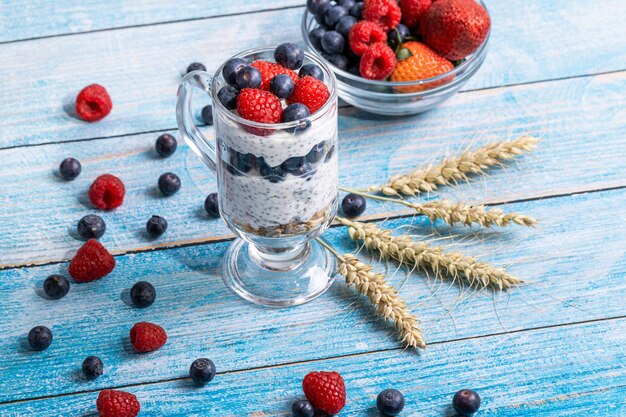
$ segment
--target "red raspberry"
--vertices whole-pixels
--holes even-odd
[[[383,28],[387,31],[398,26],[400,22],[402,15],[400,7],[395,0],[366,0],[363,4],[363,20],[365,20],[379,23]]]
[[[110,174],[104,174],[98,177],[97,177],[90,187],[88,194],[89,199],[93,206],[99,209],[108,210],[119,207],[123,202],[125,194],[125,188],[123,182],[118,178]]]
[[[95,239],[88,239],[78,251],[70,263],[69,268],[69,273],[76,282],[90,282],[101,278],[112,272],[115,266],[115,260],[103,245]]]
[[[387,34],[379,24],[368,21],[360,21],[353,26],[349,33],[349,44],[352,51],[358,56],[362,56],[372,43],[387,42]]]
[[[433,2],[433,0],[402,0],[400,4],[401,9],[402,13],[402,20],[406,26],[412,29],[416,27],[418,23],[420,18],[424,15]]]
[[[91,84],[81,90],[76,99],[75,107],[77,115],[83,120],[91,122],[100,120],[109,114],[112,108],[112,102],[108,93],[104,87],[98,84]]]
[[[282,114],[282,105],[279,98],[270,92],[251,88],[243,88],[237,99],[237,110],[240,116],[248,120],[263,123],[280,123]]]
[[[99,394],[96,403],[99,414],[99,417],[135,417],[139,414],[140,408],[140,404],[134,394],[122,391],[107,389],[103,389]]]
[[[320,80],[311,76],[306,76],[298,80],[298,81],[295,85],[294,90],[291,96],[287,98],[287,104],[300,103],[307,106],[311,114],[315,113],[317,111],[326,103],[330,96],[327,86]]]
[[[338,414],[345,405],[346,401],[346,390],[344,381],[340,374],[336,372],[323,372],[312,372],[306,375],[302,383],[304,393],[306,397],[313,405],[317,409],[330,415]]]
[[[392,73],[396,65],[397,61],[394,51],[385,43],[380,42],[372,45],[363,55],[360,62],[360,72],[363,78],[378,80],[384,79]]]
[[[271,79],[280,74],[285,74],[289,76],[295,83],[298,81],[298,77],[297,73],[290,69],[284,67],[277,63],[259,60],[258,60],[251,63],[250,65],[256,68],[261,73],[262,81],[260,89],[268,91],[270,90],[270,85]]]
[[[130,329],[130,340],[135,350],[142,353],[154,351],[158,349],[166,343],[167,337],[165,330],[161,326],[147,322],[138,322]]]

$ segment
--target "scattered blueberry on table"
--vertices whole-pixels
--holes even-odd
[[[378,409],[383,415],[388,416],[398,416],[404,408],[405,404],[405,400],[403,394],[399,390],[395,389],[385,389],[378,395],[376,403]]]
[[[181,186],[181,182],[179,177],[173,173],[169,172],[161,175],[158,180],[158,189],[166,196],[170,196],[176,194],[179,190]]]
[[[77,159],[69,157],[69,158],[64,159],[61,163],[59,167],[59,172],[61,177],[66,180],[72,180],[78,177],[82,171],[82,167],[80,163]]]
[[[210,359],[204,358],[199,358],[192,363],[190,367],[189,374],[192,379],[196,384],[200,385],[204,385],[208,383],[213,380],[216,374],[216,368],[214,364]]]
[[[186,72],[189,73],[193,71],[198,71],[198,70],[202,71],[206,71],[207,70],[205,66],[201,63],[197,62],[194,62],[190,64],[189,65]]]
[[[212,105],[207,105],[205,106],[204,106],[201,112],[202,121],[207,125],[209,126],[213,125],[213,109]]]
[[[84,375],[87,379],[92,380],[97,378],[103,374],[104,366],[103,362],[99,357],[95,356],[89,356],[84,359],[82,366],[82,371]]]
[[[469,389],[462,389],[454,395],[452,403],[453,407],[458,414],[462,416],[470,416],[477,412],[480,407],[481,403],[480,396],[476,391]]]
[[[170,156],[174,154],[177,148],[177,141],[173,135],[167,133],[160,135],[157,139],[155,143],[155,149],[158,155],[164,158]]]
[[[139,281],[132,286],[130,293],[130,297],[131,301],[135,307],[141,308],[145,308],[153,304],[155,300],[156,296],[156,291],[153,285],[148,282],[144,281]]]
[[[353,194],[347,194],[342,201],[341,206],[344,215],[348,217],[356,217],[362,215],[366,208],[366,202],[365,198],[359,195]]]
[[[52,333],[50,329],[44,326],[36,326],[30,330],[28,336],[28,340],[29,344],[33,350],[37,351],[41,351],[47,349],[50,345],[52,343],[53,337]]]
[[[293,417],[315,417],[315,409],[309,401],[305,400],[296,400],[292,405],[292,411]]]
[[[215,217],[216,218],[220,217],[219,211],[218,200],[218,194],[216,193],[211,193],[206,198],[204,203],[204,207],[206,211],[211,217]]]
[[[155,238],[160,236],[164,234],[168,227],[167,221],[162,217],[157,215],[153,215],[146,223],[146,229],[149,236]]]
[[[106,230],[106,225],[104,221],[100,216],[93,214],[89,214],[80,219],[77,225],[77,232],[80,237],[86,240],[92,238],[97,239],[101,238],[104,234]]]
[[[61,299],[68,293],[70,288],[70,284],[68,280],[63,275],[54,274],[47,277],[43,285],[44,292],[48,298],[55,300]]]

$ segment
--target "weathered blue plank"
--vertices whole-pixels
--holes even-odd
[[[399,347],[393,329],[377,320],[364,300],[355,300],[354,293],[338,281],[328,293],[312,303],[296,308],[280,310],[259,309],[240,300],[230,293],[222,283],[219,264],[228,242],[122,256],[118,257],[115,271],[107,278],[88,284],[75,284],[66,298],[55,302],[42,299],[37,293],[47,274],[65,272],[67,264],[0,271],[0,312],[11,319],[0,321],[0,402],[174,378],[184,375],[191,359],[205,354],[213,358],[223,372]],[[388,277],[420,318],[429,343],[626,315],[626,281],[622,279],[626,271],[625,217],[626,189],[611,191],[513,204],[508,209],[525,212],[542,220],[540,228],[532,230],[518,228],[479,235],[460,234],[463,244],[454,248],[506,266],[513,273],[529,281],[524,287],[502,294],[461,292],[449,283],[432,283],[421,274],[407,277],[400,271]],[[133,323],[144,320],[162,324],[171,338],[162,350],[148,355],[133,354],[126,338]],[[491,363],[522,363],[524,358],[506,350],[510,338],[524,340],[527,335],[501,337],[498,342],[503,350],[477,351],[489,364],[469,360],[464,364],[474,372],[492,372]],[[157,302],[147,309],[134,309],[123,302],[131,285],[138,280],[148,280],[157,288]],[[29,352],[23,345],[28,330],[39,323],[50,327],[56,336],[51,348],[41,353]],[[106,374],[94,382],[80,381],[78,371],[84,356],[101,355],[106,364]],[[327,232],[327,239],[343,253],[354,249],[344,227]],[[425,367],[424,379],[444,371],[428,356],[421,359],[407,353],[406,360]],[[418,234],[431,234],[431,229],[422,225],[423,220],[408,218],[384,223],[390,228],[415,224]],[[587,346],[563,336],[562,355],[578,355],[572,347],[587,356]],[[596,340],[600,335],[589,335],[586,343],[606,343],[606,355],[617,355],[612,339]],[[373,381],[384,375],[370,369]],[[277,380],[269,380],[270,386],[278,387]],[[533,352],[541,352],[545,347],[538,345]],[[547,355],[541,361],[552,361]]]
[[[565,327],[535,330],[498,337],[490,337],[458,341],[435,345],[418,357],[414,353],[399,351],[383,352],[287,366],[220,375],[207,387],[197,388],[187,379],[126,388],[136,394],[142,405],[141,416],[193,416],[216,415],[228,417],[241,416],[288,416],[291,402],[302,395],[300,383],[303,376],[313,370],[338,370],[346,380],[348,402],[341,415],[348,417],[378,416],[375,406],[376,395],[384,388],[395,387],[403,392],[406,399],[405,416],[454,416],[450,409],[451,398],[456,390],[468,387],[476,389],[482,397],[480,416],[521,416],[539,415],[546,417],[585,415],[619,416],[626,412],[624,400],[626,377],[623,364],[626,360],[626,320],[621,319]],[[10,416],[76,416],[91,415],[95,410],[96,391],[82,394],[0,406],[0,414]],[[137,358],[132,366],[139,368],[150,360]],[[229,365],[217,362],[218,368]],[[195,357],[190,352],[187,361]],[[185,376],[181,369],[177,377]],[[177,368],[179,364],[173,361],[172,366]]]
[[[0,45],[0,97],[11,97],[0,102],[0,131],[0,147],[127,134],[175,128],[174,111],[175,94],[180,75],[191,61],[203,61],[211,71],[233,53],[252,46],[276,44],[300,39],[301,8],[254,14],[254,18],[228,17],[118,30]],[[494,18],[493,38],[486,64],[467,87],[473,89],[567,77],[626,69],[626,39],[622,34],[622,23],[626,18],[621,0],[611,0],[598,7],[590,0],[545,2],[541,1],[514,0],[506,2],[490,2]],[[97,81],[107,87],[114,100],[113,112],[102,122],[91,124],[80,121],[67,113],[77,92],[84,86]],[[594,41],[594,47],[588,47],[590,38]],[[465,100],[458,96],[454,101]],[[541,107],[536,101],[532,106]]]
[[[626,106],[626,72],[618,74],[465,94],[446,106],[445,111],[428,113],[418,117],[397,119],[375,119],[353,109],[344,109],[340,118],[340,162],[341,182],[347,186],[362,187],[379,183],[390,176],[424,164],[448,150],[452,152],[490,140],[508,139],[524,133],[534,134],[544,139],[536,153],[475,183],[440,190],[439,195],[471,201],[506,201],[620,186],[626,185],[626,169],[622,157],[626,150],[623,133],[626,129],[626,121],[619,112]],[[71,235],[79,219],[92,211],[84,193],[97,175],[107,172],[120,176],[126,184],[128,194],[124,206],[111,213],[101,213],[109,228],[102,241],[112,250],[124,251],[210,239],[231,234],[222,222],[209,219],[203,211],[203,201],[208,193],[215,191],[214,176],[187,147],[182,146],[172,158],[158,159],[152,149],[156,133],[81,143],[59,144],[0,151],[0,262],[0,266],[63,260],[80,244]],[[159,175],[167,170],[180,174],[183,186],[178,194],[169,198],[160,197],[154,188]],[[63,182],[53,175],[61,159],[71,155],[82,161],[83,173],[73,182]],[[142,234],[147,219],[155,213],[164,216],[170,224],[167,234],[154,242]],[[367,214],[381,216],[401,209],[398,205],[369,203]]]

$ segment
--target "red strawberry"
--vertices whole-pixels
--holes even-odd
[[[122,391],[107,389],[103,389],[99,394],[96,403],[99,414],[99,417],[135,417],[139,414],[140,408],[140,404],[134,394]]]
[[[488,13],[476,0],[436,0],[420,20],[420,31],[423,37],[423,42],[444,57],[450,60],[459,60],[476,51],[486,38],[489,32],[491,23]]]
[[[317,409],[327,414],[332,415],[339,413],[346,403],[346,390],[344,381],[340,374],[336,372],[323,372],[312,372],[306,375],[302,383],[304,393],[306,397],[313,405]]]
[[[91,84],[81,90],[76,98],[75,109],[78,116],[83,120],[91,122],[100,120],[109,114],[112,108],[112,102],[108,93],[104,87],[98,84]]]
[[[386,31],[397,27],[401,19],[401,9],[395,0],[366,0],[363,4],[363,20],[365,20],[379,23]]]
[[[282,114],[282,106],[279,98],[270,92],[251,88],[243,88],[237,99],[237,110],[240,116],[248,120],[263,123],[280,123]]]
[[[411,52],[411,56],[404,60],[398,61],[396,66],[390,77],[392,82],[403,82],[421,80],[437,76],[450,71],[454,68],[453,64],[448,60],[440,56],[427,46],[422,43],[413,41],[409,42],[405,42],[402,46]],[[451,81],[454,77],[452,76],[437,81],[408,87],[394,87],[394,90],[405,93],[410,93],[427,90]]]
[[[397,60],[394,51],[384,42],[371,45],[361,59],[359,68],[362,78],[380,80],[385,78],[391,74],[396,66]]]
[[[115,260],[103,245],[95,239],[89,239],[78,251],[70,263],[69,268],[69,273],[76,282],[90,282],[101,278],[112,272],[115,266]]]
[[[433,0],[402,0],[400,3],[402,14],[402,20],[406,26],[412,29],[418,25],[419,20],[425,13],[433,3]]]
[[[158,349],[166,343],[167,337],[165,330],[161,326],[147,322],[138,322],[130,329],[130,340],[135,350],[142,353],[154,351]]]
[[[121,206],[123,202],[125,194],[125,187],[122,181],[117,177],[110,174],[104,174],[98,177],[97,177],[90,187],[88,194],[89,200],[96,208],[104,210],[110,210]]]
[[[298,103],[306,105],[310,112],[312,114],[319,110],[327,101],[330,96],[327,86],[320,80],[311,76],[305,76],[297,81],[295,85],[294,90],[291,96],[287,98],[287,104]]]
[[[256,68],[261,74],[262,80],[261,89],[269,91],[271,79],[280,74],[285,74],[289,76],[296,83],[298,79],[297,73],[290,69],[284,67],[277,63],[259,60],[258,60],[251,63],[250,65]]]
[[[371,44],[381,42],[387,42],[387,34],[379,24],[368,21],[358,21],[351,29],[349,33],[349,44],[351,49],[356,55],[360,56],[364,54]]]

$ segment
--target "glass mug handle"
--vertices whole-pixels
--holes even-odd
[[[177,97],[176,116],[178,128],[182,137],[193,150],[211,170],[215,173],[216,169],[216,152],[214,142],[205,137],[195,125],[191,105],[192,92],[194,88],[202,90],[210,97],[211,95],[210,91],[213,77],[205,71],[194,71],[185,75],[181,81],[178,90]]]

